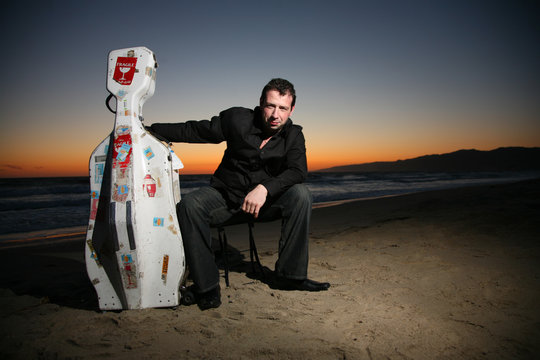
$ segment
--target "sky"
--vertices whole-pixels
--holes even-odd
[[[155,53],[159,65],[154,96],[142,108],[146,124],[207,119],[232,106],[256,107],[262,87],[273,77],[283,77],[294,83],[298,98],[292,121],[304,127],[309,171],[335,166],[402,159],[466,149],[490,150],[508,146],[540,147],[540,4],[536,1],[515,0],[365,1],[360,0],[306,1],[204,1],[46,1],[2,1],[1,25],[4,60],[0,93],[0,177],[87,176],[90,153],[114,128],[114,115],[105,108],[107,57],[110,50],[143,45]],[[186,174],[211,173],[219,163],[226,145],[174,144],[174,150],[184,162]]]

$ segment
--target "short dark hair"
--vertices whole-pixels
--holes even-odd
[[[261,105],[266,99],[266,93],[271,90],[277,90],[281,96],[287,95],[288,94],[292,96],[292,100],[291,107],[295,106],[296,99],[296,95],[295,90],[293,84],[286,80],[281,78],[275,78],[270,80],[267,85],[263,89],[261,95],[260,101]]]

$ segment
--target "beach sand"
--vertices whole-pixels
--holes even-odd
[[[99,311],[95,292],[86,274],[84,259],[84,236],[58,244],[0,249],[0,359],[89,359],[100,358],[123,359],[502,359],[540,359],[540,179],[517,183],[463,188],[344,203],[340,205],[314,209],[310,239],[310,278],[331,283],[330,291],[315,293],[274,290],[250,271],[247,226],[236,226],[227,231],[235,262],[230,274],[231,287],[227,288],[222,278],[222,307],[202,312],[197,306],[180,306],[175,309],[150,309],[109,312]],[[255,225],[255,234],[262,264],[272,270],[277,256],[278,222]]]

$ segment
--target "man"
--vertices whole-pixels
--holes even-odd
[[[312,200],[311,194],[303,182],[307,175],[305,142],[301,127],[293,124],[289,117],[294,110],[296,98],[294,86],[285,79],[273,79],[264,87],[260,99],[260,106],[252,110],[238,107],[225,110],[210,120],[192,121],[175,124],[152,124],[151,131],[173,142],[208,143],[228,142],[222,161],[212,177],[210,186],[185,195],[179,204],[177,211],[183,239],[187,263],[199,298],[198,305],[202,310],[220,306],[219,272],[211,248],[211,225],[224,222],[235,216],[250,216],[261,219],[275,218],[277,213],[283,218],[279,248],[279,257],[275,265],[276,283],[277,288],[310,291],[328,290],[330,284],[307,279],[308,255],[308,237]]]

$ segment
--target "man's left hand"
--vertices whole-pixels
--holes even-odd
[[[266,201],[267,196],[268,192],[267,190],[263,185],[259,184],[250,192],[246,196],[242,205],[241,209],[245,212],[251,214],[256,218],[258,217],[260,209]]]

